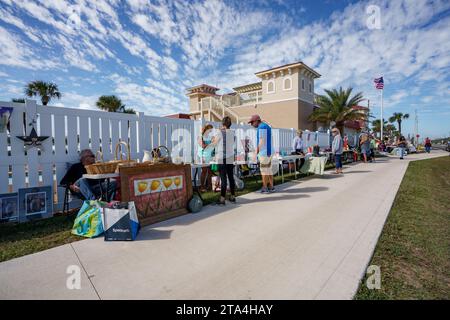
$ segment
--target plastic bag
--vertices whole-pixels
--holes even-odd
[[[71,233],[75,235],[91,238],[101,235],[104,231],[102,220],[102,211],[106,204],[105,202],[97,201],[84,201],[84,202],[77,215],[75,219],[73,227]]]
[[[104,208],[103,223],[104,229],[105,241],[131,241],[135,240],[139,231],[140,227],[134,202],[125,203],[127,202],[118,202],[114,203],[110,203],[111,207]]]

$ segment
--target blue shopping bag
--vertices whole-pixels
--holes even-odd
[[[106,203],[99,201],[93,201],[85,200],[83,204],[78,213],[75,219],[73,227],[71,233],[75,235],[91,238],[96,237],[100,235],[104,232],[102,218],[102,211],[104,206],[106,206]]]

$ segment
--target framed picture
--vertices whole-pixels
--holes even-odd
[[[19,206],[18,193],[8,193],[6,194],[0,194],[0,219],[2,222],[11,221],[18,221],[19,219]]]
[[[25,222],[31,220],[39,219],[44,218],[48,218],[53,216],[53,209],[52,190],[51,186],[44,186],[42,187],[27,188],[19,189],[19,222]]]

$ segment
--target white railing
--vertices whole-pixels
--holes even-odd
[[[195,147],[201,128],[205,121],[148,116],[141,113],[135,114],[112,113],[102,111],[37,105],[35,100],[26,100],[26,104],[7,102],[0,102],[0,106],[13,107],[13,111],[10,119],[10,131],[0,132],[0,193],[17,192],[19,188],[52,185],[55,193],[56,208],[60,208],[64,198],[63,189],[57,187],[58,183],[64,175],[69,165],[78,161],[80,151],[87,148],[91,149],[95,152],[101,149],[105,161],[113,159],[115,146],[120,141],[124,141],[130,144],[131,158],[136,159],[142,159],[145,150],[151,150],[160,145],[166,145],[171,152],[181,140],[190,147],[182,155],[182,161],[189,162],[195,159],[196,151]],[[274,152],[290,153],[295,130],[291,129],[277,129],[273,131]],[[39,136],[49,136],[44,142],[42,152],[35,147],[25,151],[23,142],[15,136],[23,136],[25,128],[28,135],[31,129],[28,124],[35,119],[35,128]],[[318,144],[322,147],[326,147],[330,144],[326,133],[308,132],[304,137],[306,146]],[[233,125],[233,128],[240,129],[248,132],[251,127],[247,125]],[[215,128],[219,126],[218,122],[214,124]]]
[[[203,119],[205,112],[210,112],[215,115],[219,119],[225,116],[230,116],[234,122],[239,123],[239,116],[237,113],[230,109],[226,102],[222,99],[222,95],[221,98],[211,97],[206,97],[202,99],[199,103],[198,109],[202,112],[200,112]]]

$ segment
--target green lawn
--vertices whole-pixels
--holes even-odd
[[[386,223],[375,250],[373,258],[369,265],[379,265],[381,270],[381,290],[368,290],[365,284],[366,279],[363,280],[354,299],[450,299],[450,157],[441,157],[433,159],[411,162],[403,180]]]
[[[44,220],[29,222],[21,224],[4,224],[0,225],[0,262],[48,249],[68,243],[80,240],[82,239],[71,234],[71,229],[75,215],[63,216],[54,217]]]

